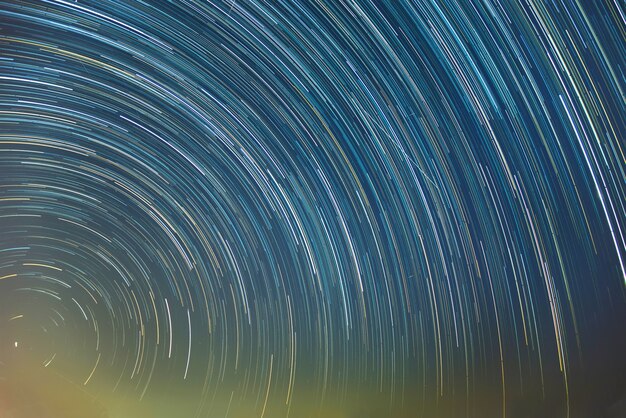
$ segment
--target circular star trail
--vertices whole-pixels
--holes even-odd
[[[625,104],[626,32],[624,2],[369,1],[2,1],[0,7],[0,372],[3,382],[18,388],[36,404],[77,390],[112,416],[407,417],[584,416],[610,406],[625,395],[626,241]],[[0,400],[19,411],[21,400],[4,394]]]

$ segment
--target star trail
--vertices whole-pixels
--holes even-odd
[[[10,417],[506,417],[604,417],[626,409],[626,77],[626,18],[624,1],[263,0],[89,1],[2,1],[0,10],[0,415]]]

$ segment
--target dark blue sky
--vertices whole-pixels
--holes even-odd
[[[441,417],[608,416],[625,394],[626,245],[625,102],[626,27],[622,2],[450,1],[188,1],[176,2],[0,1],[0,343],[0,372],[9,383],[20,369],[29,370],[17,383],[37,405],[65,384],[99,403],[112,416],[171,416],[173,408],[186,416],[410,416]],[[1,400],[25,416],[23,397],[6,394]]]

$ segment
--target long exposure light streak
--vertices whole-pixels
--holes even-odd
[[[236,0],[118,1],[0,0],[0,416],[21,417],[509,417],[618,417],[626,410],[626,80],[626,22],[623,1],[453,0]]]

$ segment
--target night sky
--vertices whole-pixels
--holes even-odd
[[[0,418],[117,417],[540,418],[626,417],[626,3],[622,0],[406,0],[48,1],[0,1]]]

